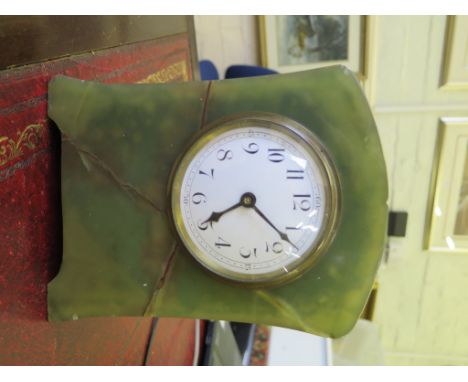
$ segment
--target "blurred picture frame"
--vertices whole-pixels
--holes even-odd
[[[356,74],[361,77],[365,76],[364,65],[366,22],[366,16],[328,15],[318,15],[292,16],[284,15],[280,16],[259,16],[258,22],[259,28],[261,65],[282,73],[299,71],[340,64],[345,65]]]
[[[438,135],[431,187],[426,229],[426,249],[433,251],[468,252],[468,118],[453,118],[441,118]]]

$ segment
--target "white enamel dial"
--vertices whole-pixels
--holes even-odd
[[[287,129],[275,128],[253,120],[222,129],[205,139],[199,140],[179,174],[177,197],[172,199],[173,209],[180,215],[175,219],[177,229],[188,249],[201,264],[218,275],[234,280],[248,282],[272,281],[293,271],[308,259],[319,246],[330,220],[330,182],[327,171],[319,157],[308,143]]]

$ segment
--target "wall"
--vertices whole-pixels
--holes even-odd
[[[417,365],[468,364],[468,254],[438,253],[424,249],[423,242],[426,225],[426,211],[430,194],[430,184],[440,118],[445,117],[468,117],[468,89],[448,90],[439,87],[445,47],[446,16],[419,16],[413,17],[387,16],[371,18],[370,22],[368,55],[369,75],[365,85],[367,94],[376,119],[386,159],[390,186],[390,209],[409,212],[407,235],[404,239],[392,239],[390,245],[394,250],[389,257],[389,261],[381,267],[378,278],[380,285],[376,308],[375,321],[379,326],[388,364]],[[463,41],[460,47],[466,49],[467,42]]]
[[[255,16],[195,16],[195,25],[198,54],[199,60],[206,59],[213,61],[219,72],[220,78],[224,78],[225,71],[228,66],[234,64],[239,64],[258,65],[259,61],[259,53],[257,31],[257,24]]]

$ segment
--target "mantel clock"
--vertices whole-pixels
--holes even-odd
[[[258,323],[292,328],[324,336],[339,337],[351,329],[365,306],[384,247],[387,217],[387,181],[385,164],[377,130],[368,103],[354,75],[346,67],[337,66],[296,73],[228,80],[169,84],[110,85],[61,77],[54,78],[49,85],[49,114],[62,132],[62,165],[63,263],[59,273],[48,286],[49,320],[62,320],[94,316],[130,316],[185,317]]]

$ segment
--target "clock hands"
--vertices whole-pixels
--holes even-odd
[[[210,223],[212,225],[213,222],[218,222],[221,217],[226,213],[231,211],[241,206],[248,207],[252,207],[255,203],[256,200],[254,195],[251,193],[246,193],[244,194],[243,194],[239,202],[228,208],[222,211],[218,212],[213,212],[208,219],[203,222],[202,224],[206,223]]]
[[[253,206],[253,208],[257,214],[269,224],[279,235],[281,239],[287,242],[293,246],[297,251],[298,249],[289,239],[286,233],[282,232],[276,228],[268,218],[255,206]]]
[[[242,204],[240,201],[232,206],[222,211],[218,212],[213,212],[208,219],[203,222],[202,224],[206,223],[210,223],[211,226],[213,222],[218,222],[221,217],[226,213],[235,209],[243,205]]]
[[[253,208],[254,211],[267,223],[278,233],[281,239],[291,244],[294,248],[298,249],[289,239],[286,233],[280,231],[256,206],[256,198],[253,193],[247,192],[242,195],[239,202],[228,208],[222,211],[218,212],[213,212],[207,220],[202,223],[210,223],[211,226],[213,222],[218,222],[221,217],[226,213],[235,209],[241,206],[248,208]]]

